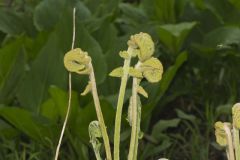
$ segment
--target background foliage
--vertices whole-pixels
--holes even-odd
[[[173,160],[183,159],[190,160],[218,160],[226,156],[216,144],[213,134],[213,125],[216,119],[227,120],[231,109],[231,105],[239,100],[240,34],[240,5],[239,0],[126,0],[22,0],[1,0],[0,5],[0,116],[0,159],[9,160],[28,160],[49,159],[53,156],[67,106],[67,73],[63,66],[63,54],[70,49],[72,33],[72,8],[76,7],[76,19],[77,23],[76,40],[76,46],[88,51],[93,60],[104,115],[110,134],[110,140],[113,141],[113,126],[117,96],[120,80],[109,77],[107,73],[123,63],[118,55],[119,51],[127,48],[126,43],[130,35],[141,31],[151,34],[156,44],[156,54],[162,62],[165,70],[161,83],[153,85],[145,84],[150,97],[144,100],[143,106],[142,127],[145,134],[139,145],[138,160],[156,159],[162,157],[166,157]],[[73,98],[71,115],[60,156],[62,160],[83,160],[94,159],[89,140],[87,129],[89,122],[96,119],[95,112],[91,96],[81,97],[80,94],[86,84],[86,78],[73,75]],[[130,133],[130,129],[125,119],[123,119],[123,130],[121,138],[121,159],[126,159]],[[130,91],[128,88],[126,97],[129,98]]]

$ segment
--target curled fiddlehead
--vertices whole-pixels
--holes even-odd
[[[89,63],[91,60],[91,59],[88,55],[88,53],[83,51],[79,48],[74,48],[76,49],[71,50],[65,54],[64,59],[64,64],[66,69],[70,72],[74,72],[78,74],[89,74],[91,70],[90,66],[89,68]]]
[[[89,80],[88,84],[85,89],[81,94],[81,95],[85,95],[91,91],[93,98],[97,116],[99,125],[102,135],[106,153],[106,156],[107,160],[111,160],[112,159],[110,145],[106,127],[101,109],[101,108],[97,91],[96,82],[93,68],[91,60],[91,58],[88,54],[88,53],[79,48],[75,48],[66,53],[64,57],[64,65],[66,69],[70,72],[73,72],[82,75],[89,75]],[[94,143],[96,150],[96,146],[99,146]],[[98,142],[95,138],[94,142]]]
[[[139,134],[141,133],[140,129],[141,111],[141,105],[139,105],[140,99],[138,95],[138,93],[142,95],[147,98],[148,94],[140,84],[140,83],[144,77],[147,81],[151,83],[155,83],[160,81],[162,77],[163,69],[163,67],[160,61],[156,58],[152,57],[152,56],[154,52],[154,43],[150,35],[141,32],[141,33],[131,36],[131,38],[128,42],[129,47],[132,47],[134,51],[137,55],[139,60],[135,66],[132,71],[133,74],[129,75],[133,77],[132,94],[132,99],[131,97],[130,102],[128,116],[128,120],[130,124],[132,127],[130,145],[128,157],[128,160],[136,160],[137,158],[138,143],[138,139],[140,139],[143,134]]]
[[[227,137],[226,133],[224,129],[224,123],[219,121],[215,123],[215,133],[216,141],[220,146],[225,147],[227,146]]]
[[[93,121],[89,124],[89,128],[88,131],[89,129],[90,143],[92,144],[96,158],[98,160],[102,160],[101,156],[100,155],[100,149],[102,144],[101,143],[98,139],[98,138],[102,138],[102,134],[101,131],[98,121]]]
[[[154,51],[154,43],[150,35],[146,33],[141,32],[138,34],[136,34],[130,37],[130,40],[128,42],[128,46],[134,49],[137,54],[138,57],[141,62],[143,62],[148,59],[153,55]]]
[[[233,107],[232,109],[233,119],[233,123],[234,127],[236,127],[239,131],[240,127],[240,103],[236,103]]]

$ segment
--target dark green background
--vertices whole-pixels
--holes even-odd
[[[118,56],[118,51],[127,49],[127,41],[131,35],[141,32],[147,32],[152,36],[155,43],[155,56],[160,59],[164,67],[164,75],[160,83],[150,84],[143,82],[143,86],[149,93],[149,99],[142,98],[142,129],[145,134],[139,145],[138,160],[153,160],[164,157],[174,160],[215,160],[226,159],[224,151],[215,143],[214,132],[214,122],[218,120],[228,121],[230,118],[232,105],[239,101],[240,77],[240,0],[234,0],[110,0],[0,0],[0,142],[0,160],[49,160],[53,157],[67,107],[67,86],[68,74],[63,65],[63,56],[71,48],[72,34],[72,9],[76,7],[76,47],[80,47],[89,53],[93,60],[100,98],[103,112],[110,136],[111,145],[113,140],[114,117],[120,79],[108,77],[108,73],[113,69],[123,64],[123,60]],[[63,142],[60,155],[60,160],[90,160],[95,159],[89,142],[88,125],[96,116],[91,95],[83,97],[79,96],[87,83],[87,77],[73,74],[73,98],[71,115]],[[122,122],[121,159],[126,159],[129,145],[130,128],[126,120],[127,103],[131,90],[129,84],[126,94],[126,100]]]

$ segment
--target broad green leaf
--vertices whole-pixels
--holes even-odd
[[[26,33],[29,35],[34,35],[35,33],[35,29],[32,23],[32,20],[30,16],[26,14],[20,13],[22,12],[17,12],[12,9],[4,9],[2,6],[0,9],[0,20],[1,18],[0,25],[0,31],[1,31],[7,34],[12,35],[18,35],[22,33]]]
[[[240,15],[239,8],[239,2],[235,2],[238,0],[224,0],[220,1],[216,0],[212,0],[208,1],[205,1],[206,5],[207,3],[207,8],[211,10],[219,19],[222,19],[222,24],[239,25],[239,21],[238,20]],[[234,6],[233,4],[234,2]]]
[[[173,24],[165,24],[158,27],[157,28],[157,32],[159,36],[161,42],[176,55],[180,51],[185,40],[190,32],[197,23],[195,22],[181,22],[183,23]]]
[[[55,141],[56,128],[57,127],[52,125],[43,119],[40,119],[42,118],[36,116],[30,112],[20,108],[14,107],[0,107],[0,116],[3,118],[18,129],[19,130],[35,140],[46,144],[49,143],[45,140],[48,139]]]
[[[11,139],[15,138],[18,134],[19,135],[20,132],[14,127],[10,124],[9,124],[5,121],[4,120],[0,120],[0,134],[1,138],[3,137],[7,139]]]
[[[216,117],[220,116],[221,115],[230,115],[232,111],[232,106],[233,104],[226,103],[228,104],[223,104],[216,107],[216,115],[217,113]]]
[[[197,118],[193,115],[184,113],[184,112],[178,109],[176,109],[176,110],[178,117],[182,119],[191,121],[192,123],[196,123]]]
[[[157,138],[160,134],[161,133],[167,129],[169,128],[173,128],[178,126],[180,122],[181,119],[177,118],[169,120],[161,120],[156,123],[153,128],[152,135],[153,137]]]
[[[40,114],[45,117],[49,119],[52,123],[56,123],[60,121],[62,124],[64,120],[66,115],[68,104],[68,92],[65,91],[55,86],[51,86],[49,89],[50,98],[46,101],[40,106]],[[80,108],[80,106],[78,100],[78,95],[76,92],[72,91],[71,105],[69,118],[68,119],[68,123],[67,127],[71,130],[75,130],[75,124]]]
[[[50,34],[47,32],[40,32],[34,37],[24,37],[24,45],[26,52],[28,61],[29,60],[34,60],[37,56],[40,51],[47,41]]]
[[[91,121],[97,120],[95,108],[95,107],[92,101],[91,103],[90,103],[79,111],[77,113],[77,118],[75,122],[75,126],[73,131],[72,129],[72,133],[78,137],[84,142],[89,143],[89,139],[88,128]],[[102,111],[107,128],[109,132],[110,133],[113,128],[114,124],[114,118],[115,112],[112,106],[108,102],[104,100],[100,100],[101,106]],[[80,126],[82,127],[79,127]]]
[[[0,50],[0,101],[1,103],[8,102],[12,99],[15,93],[19,83],[24,74],[24,70],[25,60],[26,60],[25,55],[22,49],[24,37],[20,37],[7,45],[1,49]]]
[[[240,29],[239,27],[235,27],[229,26],[227,27],[221,27],[216,29],[209,33],[205,36],[203,41],[203,45],[206,46],[210,47],[215,48],[219,47],[220,50],[222,45],[222,47],[227,46],[236,45],[238,46],[240,42]]]
[[[65,0],[42,0],[35,9],[34,14],[34,23],[38,30],[44,30],[53,28],[57,23],[60,18],[60,17],[63,13],[63,11],[65,4]]]
[[[11,70],[11,69],[13,66],[16,59],[16,58],[20,52],[22,45],[23,38],[19,38],[14,41],[6,45],[0,49],[0,86],[3,85],[4,80]]]
[[[136,25],[138,24],[135,22],[142,23],[146,23],[144,22],[148,21],[148,17],[147,17],[142,9],[133,5],[126,3],[121,3],[119,6],[120,10],[123,12],[124,16],[122,19],[124,21],[128,20],[126,21],[131,24],[132,22],[135,26]]]
[[[97,17],[102,17],[109,14],[113,14],[117,9],[119,1],[120,0],[99,0],[97,4],[95,0],[89,0],[85,2],[86,5],[92,13],[94,15]]]
[[[158,145],[148,144],[144,150],[144,151],[140,159],[140,160],[144,160],[157,155],[165,150],[167,150],[172,144],[173,143],[169,141],[171,140],[166,139],[165,141],[164,139],[162,143]],[[161,160],[168,160],[164,158],[165,159],[160,158],[162,159],[158,159]]]
[[[61,118],[63,122],[64,120],[66,115],[68,103],[68,93],[65,91],[55,86],[51,86],[49,89],[50,96],[51,96],[54,102],[56,107],[55,110],[58,111],[58,114]],[[79,109],[80,106],[78,100],[77,96],[78,94],[76,92],[72,91],[71,108],[69,120],[69,124],[73,123],[77,117],[77,113]]]
[[[176,21],[175,8],[175,0],[143,0],[142,2],[142,6],[145,11],[149,16],[152,19],[156,21],[157,21],[162,24],[163,23],[174,23]]]
[[[54,122],[57,122],[59,114],[55,103],[53,99],[49,98],[51,99],[49,99],[42,104],[40,108],[41,108],[41,112],[40,110],[42,116],[43,116]]]
[[[240,10],[240,1],[238,0],[229,0],[233,5],[235,7]]]
[[[144,154],[144,159],[140,159],[143,160],[149,158],[153,156],[155,156],[162,152],[163,151],[168,149],[172,144],[173,143],[169,140],[165,140],[160,144],[155,146],[151,144],[146,148],[147,150],[146,154]],[[164,158],[165,159],[160,158],[162,159],[158,159],[161,160],[168,160]]]
[[[103,19],[97,19],[101,22],[98,23],[102,23],[100,25],[96,24],[94,25],[100,27],[92,33],[92,35],[98,42],[102,49],[102,52],[104,55],[113,54],[112,56],[114,56],[119,50],[115,49],[117,48],[119,44],[118,45],[117,40],[118,36],[117,38],[118,31],[115,25],[113,25],[110,21],[109,23],[109,18],[105,18]],[[86,25],[87,27],[89,26],[87,25]],[[94,22],[93,20],[92,22]],[[109,65],[108,63],[107,65]]]
[[[0,88],[0,103],[9,103],[14,97],[18,88],[18,86],[21,82],[22,78],[23,77],[25,68],[24,69],[25,63],[25,56],[23,53],[19,53],[21,54],[18,54],[15,60],[15,62],[5,79],[5,81]]]
[[[39,108],[41,104],[47,97],[47,92],[50,85],[55,85],[64,88],[67,81],[67,75],[63,65],[63,55],[64,53],[58,45],[57,43],[59,39],[59,34],[55,32],[51,34],[48,40],[36,58],[33,62],[31,68],[27,73],[25,76],[23,81],[19,84],[19,88],[17,92],[17,96],[19,101],[21,105],[35,112],[39,112]]]
[[[92,14],[91,12],[82,1],[76,1],[75,5],[73,6],[76,7],[76,14],[75,12],[76,16],[76,20],[79,21],[79,20],[81,21],[85,21],[91,18]]]

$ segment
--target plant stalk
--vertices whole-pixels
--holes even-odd
[[[69,94],[68,99],[67,111],[63,125],[60,136],[56,150],[55,155],[55,156],[54,160],[58,160],[58,158],[59,154],[62,141],[65,130],[68,120],[69,114],[70,114],[71,106],[72,89],[71,90],[72,86],[71,78],[71,74],[69,71],[69,75],[68,78],[69,76],[68,83],[69,81],[68,88],[69,86],[68,90]],[[75,26],[76,22],[75,18],[76,8],[74,8],[73,11],[73,29],[72,42],[71,49],[73,49],[75,44],[75,40],[76,28]]]
[[[227,135],[227,145],[228,143],[227,147],[227,151],[229,154],[229,160],[235,160],[234,154],[233,139],[231,133],[231,131],[228,125],[229,124],[224,123],[224,129]]]
[[[235,127],[233,125],[233,138],[234,142],[235,154],[236,160],[240,160],[240,150],[239,135],[239,130]]]
[[[116,112],[115,123],[114,140],[114,160],[119,160],[120,146],[120,136],[121,128],[122,110],[124,101],[124,97],[127,83],[129,70],[131,61],[132,50],[129,46],[127,53],[131,56],[129,58],[124,60],[123,71],[123,76],[121,77],[121,81],[119,93],[117,105]]]
[[[130,145],[129,149],[128,160],[136,160],[137,158],[138,139],[138,132],[140,129],[138,123],[140,123],[140,120],[138,116],[138,109],[137,94],[138,82],[138,78],[133,77],[132,92],[132,125],[131,134]],[[140,64],[139,61],[135,67],[136,68],[138,68]]]
[[[108,160],[112,160],[111,151],[110,147],[109,138],[107,132],[106,127],[103,116],[101,109],[100,103],[97,90],[95,77],[94,72],[94,70],[91,62],[90,61],[89,66],[91,69],[90,76],[89,76],[91,84],[92,84],[92,94],[96,111],[97,116],[99,123],[99,124],[103,138],[104,146],[105,146],[106,158]]]

